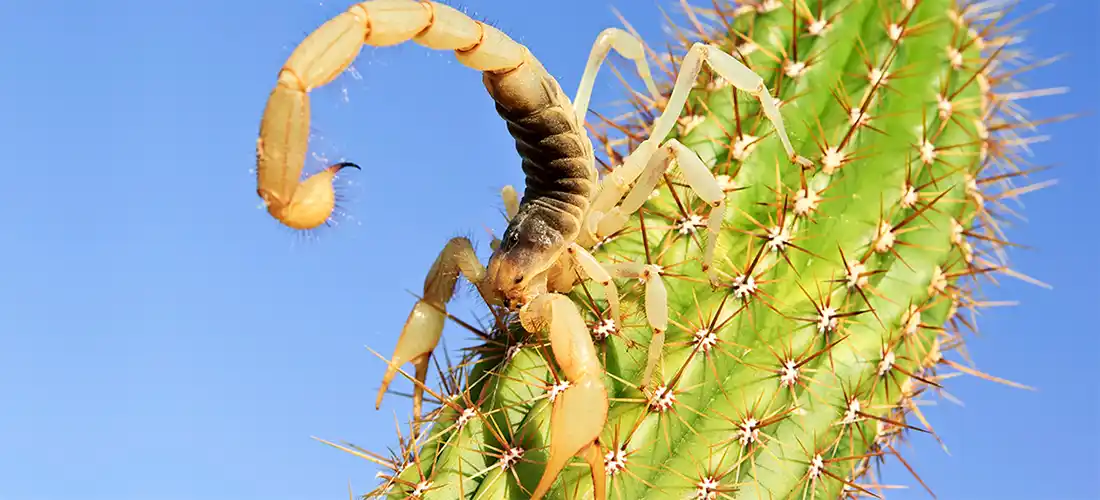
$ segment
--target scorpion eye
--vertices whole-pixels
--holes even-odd
[[[502,244],[500,248],[502,250],[509,250],[514,247],[519,243],[519,236],[517,231],[511,230],[507,230],[504,235]]]

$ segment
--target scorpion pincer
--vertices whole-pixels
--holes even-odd
[[[724,217],[724,193],[700,157],[674,139],[666,141],[704,62],[737,88],[757,96],[791,160],[804,166],[810,163],[793,152],[777,108],[760,77],[717,47],[697,43],[687,52],[663,113],[655,122],[650,136],[601,181],[596,170],[593,149],[583,125],[596,74],[611,48],[634,62],[655,103],[663,100],[651,76],[641,41],[615,28],[604,30],[595,42],[573,101],[528,49],[496,29],[443,4],[430,1],[374,0],[356,4],[309,35],[287,59],[265,109],[257,145],[257,190],[272,216],[289,227],[306,230],[326,222],[334,207],[332,180],[338,170],[355,164],[339,163],[302,181],[300,177],[308,147],[309,91],[332,81],[350,65],[364,45],[387,46],[411,40],[432,49],[452,50],[460,63],[482,72],[484,84],[515,141],[527,180],[521,201],[509,186],[503,192],[510,222],[486,267],[479,262],[468,239],[459,237],[448,241],[427,274],[422,295],[409,314],[378,392],[377,407],[400,366],[410,362],[415,366],[414,415],[419,418],[429,361],[442,333],[446,312],[460,274],[476,286],[486,301],[517,313],[525,331],[548,336],[553,356],[569,384],[553,401],[548,462],[531,498],[542,499],[572,456],[580,456],[590,465],[595,499],[606,499],[605,480],[599,436],[607,420],[608,398],[601,366],[586,323],[567,293],[575,287],[579,274],[602,285],[612,320],[621,321],[615,278],[641,278],[646,284],[645,315],[654,335],[641,387],[646,387],[660,357],[667,321],[666,292],[657,266],[635,262],[605,267],[586,250],[625,225],[628,216],[639,209],[674,160],[690,187],[711,206],[703,265],[715,284],[718,277],[712,265],[716,238]]]

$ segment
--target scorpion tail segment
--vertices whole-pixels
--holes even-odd
[[[257,191],[268,207],[269,213],[284,224],[296,229],[311,229],[326,222],[335,206],[332,185],[323,186],[323,174],[318,174],[302,183],[301,176],[308,148],[310,121],[309,91],[332,81],[348,68],[358,55],[363,45],[386,46],[413,40],[430,48],[454,50],[461,63],[482,71],[508,71],[520,66],[528,55],[526,49],[496,29],[473,20],[455,9],[432,2],[417,2],[410,0],[373,0],[354,5],[313,32],[293,51],[279,72],[277,84],[269,98],[262,120],[257,148]]]
[[[304,181],[293,187],[289,199],[279,195],[277,191],[271,191],[261,187],[257,191],[265,201],[269,213],[285,225],[294,229],[305,230],[316,228],[329,220],[336,206],[336,199],[335,188],[333,184],[338,169],[328,168],[309,177]]]
[[[272,216],[291,227],[295,226],[284,214],[289,208],[300,182],[308,145],[308,127],[310,112],[309,102],[304,93],[296,92],[279,84],[269,96],[261,123],[259,137],[257,141],[257,193],[264,201]]]
[[[381,386],[376,397],[376,409],[380,408],[385,393],[400,367],[408,362],[412,362],[416,369],[416,380],[421,384],[415,384],[413,401],[415,418],[419,418],[423,391],[422,384],[426,376],[431,354],[439,342],[447,314],[423,300],[419,300],[410,313],[383,378]]]
[[[331,183],[333,172],[323,171],[302,182],[300,178],[307,153],[310,123],[309,91],[332,80],[348,67],[358,54],[367,30],[366,24],[357,20],[354,14],[344,13],[331,20],[306,38],[293,52],[280,71],[277,83],[268,100],[261,123],[257,151],[258,193],[268,206],[269,213],[281,222],[295,229],[311,229],[326,222],[335,206],[335,195]]]
[[[549,490],[562,470],[572,457],[582,455],[591,466],[595,498],[601,500],[605,498],[604,489],[604,472],[597,439],[606,421],[608,409],[608,400],[605,386],[596,374],[572,385],[557,396],[552,410],[549,452],[549,456],[543,475],[531,496],[532,500],[541,499]],[[595,457],[589,456],[595,453]]]
[[[361,169],[358,165],[348,162],[342,162],[331,166],[309,177],[295,188],[289,204],[268,204],[269,213],[288,226],[297,229],[311,229],[327,222],[336,208],[336,197],[334,181],[339,171],[345,168]]]

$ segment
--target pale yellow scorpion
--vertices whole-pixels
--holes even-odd
[[[674,139],[664,141],[674,127],[704,62],[728,82],[760,99],[765,116],[772,122],[790,159],[805,166],[810,163],[794,153],[774,99],[759,76],[718,47],[697,43],[686,53],[665,108],[645,140],[601,181],[596,170],[593,147],[583,125],[596,74],[611,48],[634,62],[653,99],[661,101],[640,41],[620,29],[605,29],[595,42],[573,102],[529,50],[493,27],[435,1],[376,0],[359,3],[322,25],[296,48],[282,68],[263,115],[257,147],[258,192],[271,215],[289,227],[308,230],[327,222],[335,207],[334,175],[352,163],[340,163],[301,180],[308,145],[310,112],[308,92],[330,82],[348,68],[364,45],[389,46],[411,40],[432,49],[453,50],[460,63],[483,72],[484,84],[515,141],[527,182],[521,201],[510,187],[503,190],[509,225],[484,268],[466,237],[449,240],[426,277],[424,292],[407,319],[377,397],[377,406],[401,364],[413,362],[418,382],[425,380],[431,355],[440,338],[459,272],[475,285],[485,298],[518,313],[522,326],[529,332],[547,334],[554,358],[569,385],[553,402],[548,463],[531,498],[543,497],[568,461],[579,454],[591,467],[595,499],[606,498],[599,436],[607,419],[608,397],[594,344],[579,310],[565,294],[575,287],[579,271],[602,286],[614,321],[621,321],[615,278],[639,278],[645,282],[645,316],[654,333],[642,386],[646,386],[662,349],[668,318],[665,289],[657,267],[639,262],[604,266],[586,250],[624,226],[628,217],[642,206],[666,170],[675,162],[692,190],[710,205],[702,266],[715,284],[718,278],[711,263],[725,211],[724,192],[699,156]],[[423,389],[418,385],[414,393],[414,413],[419,416]]]

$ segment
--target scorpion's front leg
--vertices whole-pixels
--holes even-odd
[[[520,200],[518,193],[513,185],[506,185],[501,191],[501,196],[505,209],[506,220],[509,222],[515,217],[519,210]]]
[[[504,207],[506,222],[511,222],[518,212],[520,203],[520,198],[514,186],[510,185],[506,185],[501,190],[501,197]],[[500,247],[501,240],[494,235],[489,247],[495,251]]]
[[[573,302],[563,294],[547,293],[538,296],[519,313],[525,329],[531,332],[547,332],[553,356],[570,385],[554,399],[550,423],[549,457],[543,475],[531,496],[532,500],[541,499],[548,491],[569,460],[574,456],[581,455],[590,466],[595,500],[602,500],[606,498],[602,455],[598,438],[606,422],[609,405],[607,391],[602,378],[603,370],[586,324]]]
[[[476,286],[483,282],[486,272],[485,267],[479,262],[469,240],[460,236],[450,240],[441,252],[428,273],[424,283],[423,296],[414,306],[402,331],[376,397],[376,409],[380,407],[384,395],[401,365],[410,362],[415,366],[417,383],[414,388],[413,409],[415,418],[420,418],[423,392],[422,385],[426,377],[432,352],[440,340],[446,317],[446,305],[452,297],[460,273]]]

